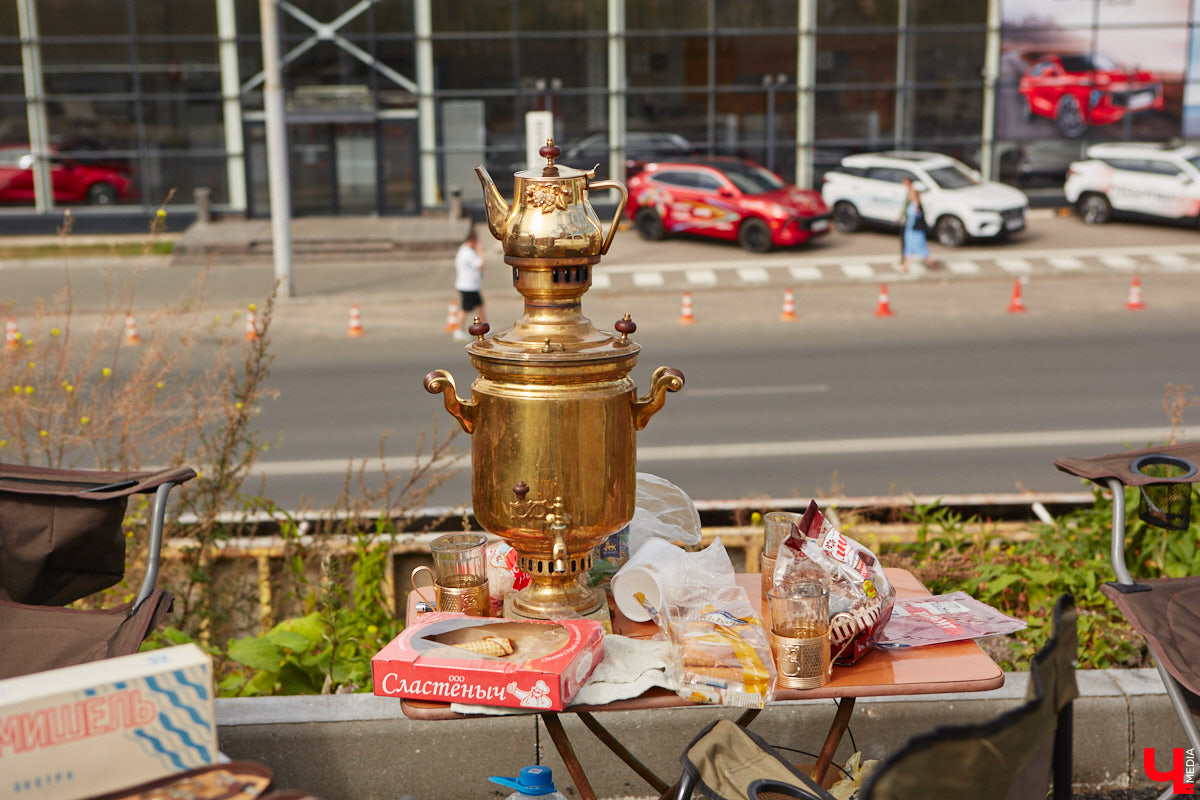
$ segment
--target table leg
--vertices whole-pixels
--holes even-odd
[[[547,712],[539,715],[542,720],[580,795],[581,800],[596,800],[596,796],[571,745],[557,713]]]
[[[593,734],[653,788],[661,793],[669,788],[667,784],[660,779],[596,720],[592,714],[585,712],[576,712],[576,715]]]
[[[845,697],[840,700],[837,711],[819,755],[811,777],[819,784],[823,783],[825,775],[849,723],[855,704],[855,697]]]

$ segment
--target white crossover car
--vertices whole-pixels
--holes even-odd
[[[1067,201],[1074,205],[1085,223],[1098,224],[1106,222],[1115,214],[1189,222],[1200,222],[1200,150],[1190,146],[1175,147],[1146,143],[1104,143],[1090,146],[1086,152],[1087,159],[1070,164],[1064,190]]]
[[[906,199],[903,179],[909,176],[920,194],[926,222],[942,246],[956,247],[971,239],[996,239],[1024,229],[1028,200],[1024,193],[1008,185],[983,180],[977,172],[951,157],[934,153],[895,151],[844,156],[840,167],[825,174],[821,196],[832,209],[834,224],[838,231],[853,232],[866,225],[895,229],[901,225]]]

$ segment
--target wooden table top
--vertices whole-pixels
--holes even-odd
[[[851,666],[834,666],[831,681],[816,689],[775,688],[775,701],[829,698],[895,696],[984,691],[1003,686],[1004,675],[998,665],[972,640],[904,649],[873,649]],[[668,690],[655,687],[638,697],[598,706],[568,706],[566,712],[620,711],[688,706],[692,704]],[[419,719],[452,719],[470,716],[450,711],[450,703],[403,699],[400,706],[407,717]],[[909,571],[885,567],[885,573],[895,588],[898,599],[917,599],[931,595]],[[613,633],[637,638],[652,638],[661,631],[651,622],[632,622],[610,602]],[[761,606],[761,580],[757,572],[737,575],[738,584],[745,588],[754,607]],[[416,599],[415,593],[410,593],[406,619],[414,617]]]

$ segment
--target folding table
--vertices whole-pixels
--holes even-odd
[[[1004,675],[998,666],[973,640],[899,650],[874,649],[852,666],[834,666],[831,682],[819,688],[806,690],[777,688],[774,702],[831,698],[840,700],[812,775],[820,783],[848,725],[857,697],[869,697],[986,691],[1003,686]],[[671,786],[657,776],[594,718],[597,712],[651,710],[691,705],[672,691],[656,688],[634,698],[597,706],[570,706],[563,711],[538,713],[583,800],[595,800],[595,795],[561,723],[559,714],[574,714],[606,746],[657,791],[665,794]],[[401,710],[408,718],[434,721],[466,718],[470,716],[451,711],[450,703],[401,699]],[[898,569],[884,569],[900,599],[917,599],[931,595],[910,572]],[[654,623],[635,623],[620,613],[610,599],[613,633],[647,639],[659,633]],[[756,608],[761,605],[761,581],[758,573],[738,574],[737,579]],[[758,709],[744,711],[737,721],[744,728],[759,714]],[[415,619],[417,597],[410,592],[406,619]]]

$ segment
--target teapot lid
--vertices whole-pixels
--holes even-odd
[[[549,137],[545,145],[538,150],[539,154],[547,160],[546,165],[527,169],[515,173],[515,177],[525,179],[572,179],[582,177],[590,179],[595,177],[595,167],[589,170],[582,170],[563,165],[556,164],[555,160],[560,156],[562,151],[555,143],[553,137]]]

